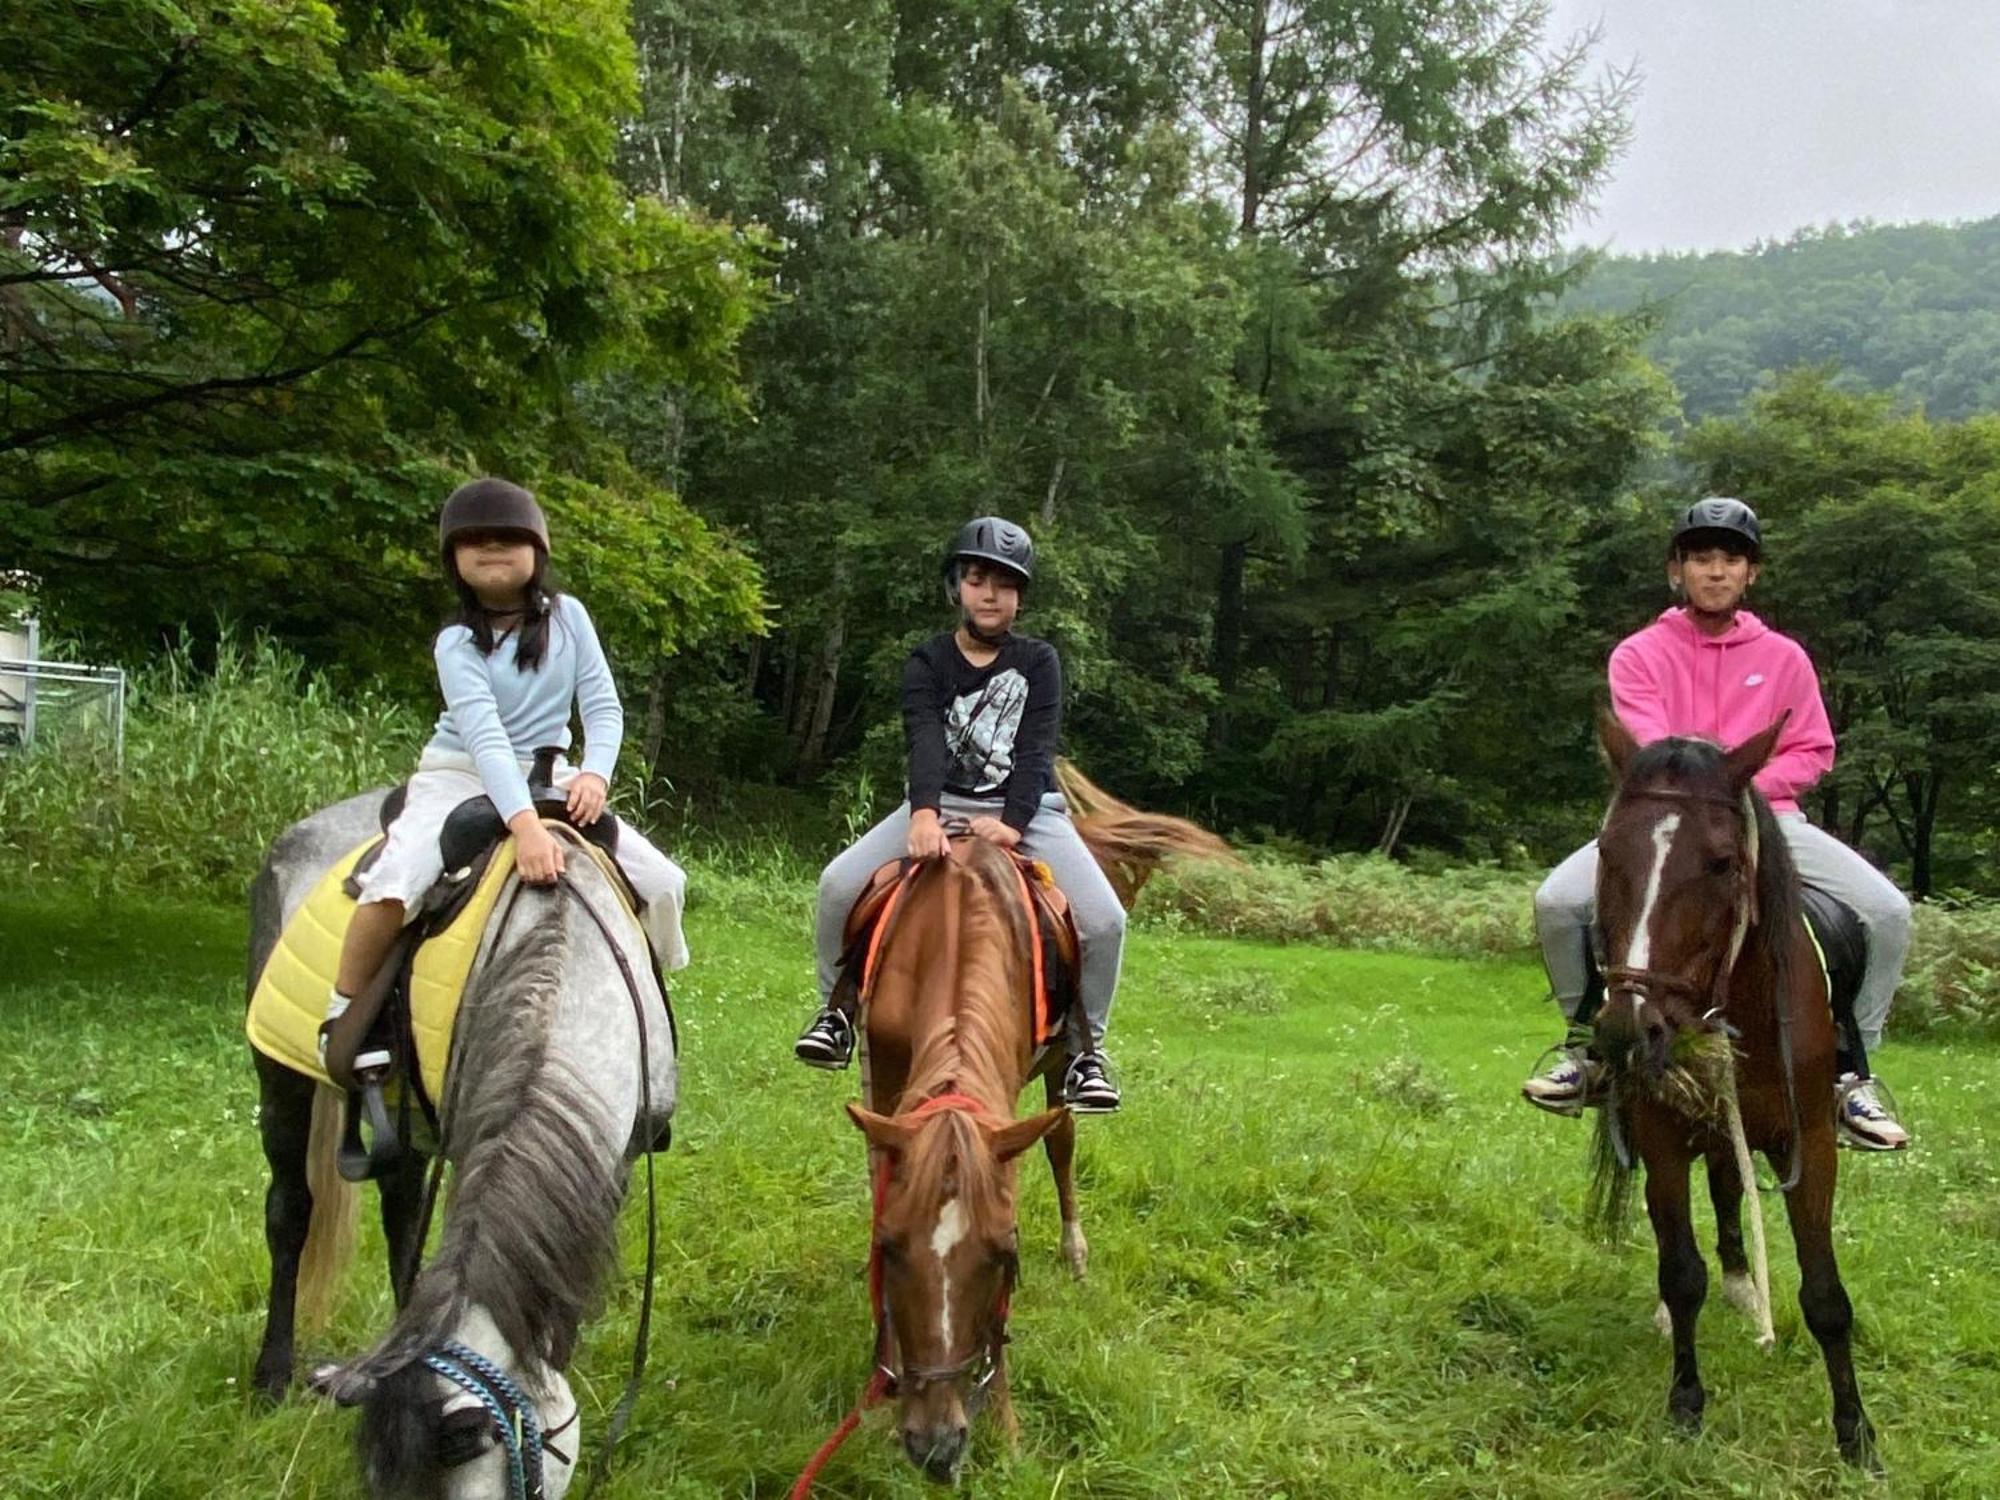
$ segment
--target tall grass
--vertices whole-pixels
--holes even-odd
[[[239,897],[269,841],[291,822],[318,806],[409,774],[426,725],[417,713],[372,689],[335,689],[267,639],[224,633],[210,670],[198,670],[187,648],[173,649],[135,676],[130,688],[124,765],[101,733],[56,733],[43,737],[32,752],[0,760],[0,858],[10,881],[88,886],[97,891],[155,889],[231,899]]]

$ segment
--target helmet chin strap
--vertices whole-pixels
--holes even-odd
[[[961,625],[967,634],[983,645],[997,647],[1004,644],[1011,635],[1011,626],[994,633],[983,631],[978,625],[970,613],[961,609]]]

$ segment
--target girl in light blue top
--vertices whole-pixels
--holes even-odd
[[[441,563],[461,602],[457,615],[437,636],[433,652],[445,705],[378,860],[361,878],[359,902],[346,934],[327,1019],[338,1016],[381,965],[415,903],[443,872],[438,836],[452,809],[484,792],[514,834],[516,867],[529,883],[550,883],[564,870],[565,852],[534,812],[526,772],[536,749],[569,749],[572,708],[580,713],[585,738],[580,767],[558,761],[554,778],[576,823],[589,825],[603,815],[623,731],[622,706],[601,644],[582,602],[548,585],[549,536],[545,516],[530,492],[503,479],[485,478],[461,486],[446,502],[440,520]],[[641,919],[664,967],[676,970],[688,961],[680,923],[686,877],[676,865],[629,825],[619,825],[618,861],[645,907]]]

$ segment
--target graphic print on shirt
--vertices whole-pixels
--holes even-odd
[[[946,745],[952,759],[947,784],[977,793],[991,792],[1005,784],[1012,773],[1015,743],[1028,698],[1028,682],[1020,672],[1011,668],[995,674],[980,691],[956,697],[947,714],[945,727]]]

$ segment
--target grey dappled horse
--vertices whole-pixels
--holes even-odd
[[[522,888],[511,906],[504,896],[475,957],[457,1025],[443,1111],[444,1151],[455,1173],[435,1254],[412,1279],[425,1161],[414,1153],[378,1183],[398,1314],[376,1347],[323,1377],[330,1392],[362,1408],[361,1457],[374,1493],[480,1500],[513,1492],[509,1463],[485,1406],[423,1363],[446,1345],[460,1344],[500,1368],[533,1402],[550,1440],[544,1492],[553,1500],[568,1486],[581,1434],[565,1369],[615,1256],[616,1222],[633,1157],[661,1133],[674,1107],[677,1075],[666,1009],[643,939],[623,917],[611,882],[593,860],[572,849],[564,886]],[[328,1306],[352,1236],[356,1191],[332,1169],[339,1097],[307,1077],[253,1052],[261,1088],[260,1127],[271,1174],[265,1213],[272,1272],[268,1318],[254,1383],[266,1398],[281,1398],[292,1379],[295,1306]],[[298,822],[276,840],[252,888],[251,987],[285,924],[327,868],[375,831],[382,792],[350,798]],[[641,995],[650,1063],[650,1118],[642,1120],[639,1013],[593,908],[610,922]]]

